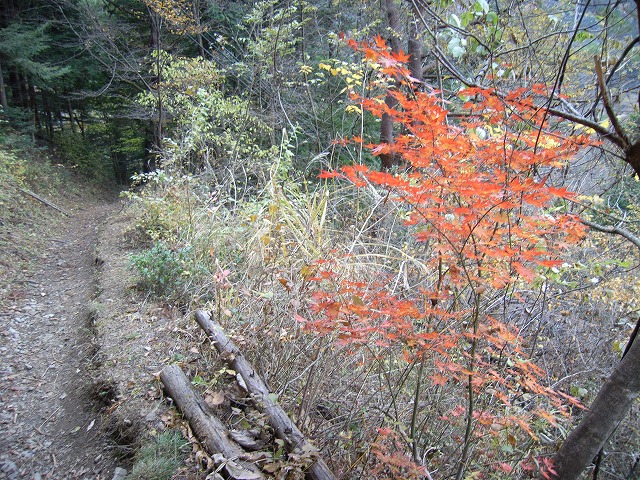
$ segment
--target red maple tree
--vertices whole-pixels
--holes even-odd
[[[384,282],[356,281],[333,274],[332,262],[322,262],[314,299],[314,318],[297,318],[309,329],[322,334],[335,335],[339,342],[355,349],[362,346],[399,347],[406,361],[421,365],[420,373],[436,387],[454,383],[461,387],[465,405],[454,406],[444,418],[458,425],[462,444],[457,469],[460,478],[471,454],[469,446],[482,435],[497,435],[508,426],[519,426],[535,438],[531,413],[553,424],[573,399],[542,384],[543,371],[532,362],[519,346],[522,340],[512,326],[488,313],[482,298],[498,291],[507,291],[519,282],[532,282],[540,270],[560,265],[559,254],[564,246],[581,238],[585,231],[578,218],[566,211],[552,214],[549,206],[567,204],[575,195],[551,184],[552,175],[590,141],[586,138],[563,135],[536,104],[536,96],[546,93],[543,85],[516,89],[505,95],[495,90],[474,88],[460,90],[457,121],[453,121],[439,92],[412,79],[405,63],[408,55],[392,52],[380,37],[371,43],[348,42],[376,71],[379,86],[394,85],[393,89],[381,88],[379,96],[367,97],[352,91],[350,98],[376,117],[389,115],[403,130],[391,143],[371,143],[358,136],[344,141],[360,144],[376,155],[391,154],[400,159],[403,167],[394,172],[376,170],[360,164],[345,166],[335,171],[321,173],[320,178],[346,180],[358,187],[370,185],[387,190],[388,201],[399,202],[405,211],[405,226],[422,246],[423,262],[431,269],[428,285],[404,295],[393,293]],[[554,414],[543,408],[523,412],[511,408],[513,398],[523,391],[547,398],[554,407]],[[390,92],[397,98],[397,106],[390,108],[383,98]],[[503,462],[495,468],[508,472],[513,467]],[[423,374],[426,361],[434,368]],[[491,396],[492,401],[478,401],[481,396]],[[420,461],[413,444],[413,461]]]

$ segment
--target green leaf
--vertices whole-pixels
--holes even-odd
[[[469,11],[462,14],[461,19],[462,27],[465,28],[475,19],[475,16],[473,12]]]
[[[274,404],[278,402],[278,400],[279,396],[275,393],[269,393],[266,397],[270,402],[274,403]]]
[[[453,37],[449,42],[448,47],[447,47],[452,56],[456,58],[463,56],[466,52],[465,45],[466,47],[466,41],[457,37]]]
[[[479,13],[482,13],[487,14],[489,11],[489,6],[487,1],[485,0],[477,0],[474,5],[474,10]]]

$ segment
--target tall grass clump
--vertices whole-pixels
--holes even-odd
[[[168,480],[172,478],[176,471],[183,463],[190,448],[189,444],[178,431],[166,431],[153,438],[137,451],[131,472],[127,475],[126,480]]]

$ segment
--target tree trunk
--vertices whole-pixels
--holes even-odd
[[[20,77],[15,67],[10,67],[9,74],[9,85],[11,89],[12,105],[14,107],[23,107],[23,103],[22,92],[20,86]]]
[[[27,79],[25,74],[20,71],[18,75],[19,77],[19,84],[20,92],[21,96],[20,97],[22,102],[21,107],[25,109],[29,109],[30,107],[29,95],[28,90]]]
[[[399,18],[397,6],[393,0],[385,0],[386,10],[390,34],[389,43],[393,52],[399,52],[401,48],[398,36],[399,26]],[[392,145],[394,140],[393,129],[393,120],[391,116],[386,113],[382,115],[380,130],[380,142]],[[380,155],[381,161],[381,170],[388,170],[393,166],[399,164],[399,159],[392,153],[384,153]],[[389,89],[389,93],[385,96],[385,103],[391,109],[395,108],[398,103],[397,99],[392,94],[392,89]]]
[[[72,133],[76,133],[75,120],[72,106],[70,98],[67,101],[67,110],[69,117],[69,121],[71,128]]]
[[[125,158],[116,152],[112,150],[111,156],[116,182],[120,185],[124,185],[128,184],[129,180],[127,164],[126,158]]]
[[[148,8],[151,32],[150,39],[150,48],[156,52],[155,63],[156,75],[153,81],[155,85],[156,103],[156,114],[151,121],[152,141],[151,148],[157,152],[161,150],[164,133],[164,110],[161,87],[162,79],[162,66],[161,51],[162,53],[161,41],[162,17],[150,8]],[[152,153],[152,160],[148,163],[151,172],[157,168],[157,162],[158,154]]]
[[[407,53],[410,55],[409,66],[410,71],[413,78],[421,82],[423,78],[422,71],[422,57],[423,45],[419,37],[418,21],[412,15],[409,21],[409,33]]]
[[[220,325],[213,321],[205,311],[197,311],[195,317],[197,321],[222,356],[229,364],[233,370],[240,374],[253,398],[257,408],[263,411],[268,417],[270,424],[273,428],[277,437],[283,440],[288,451],[293,452],[319,455],[306,473],[307,477],[312,480],[335,480],[335,477],[314,446],[309,443],[302,433],[291,420],[281,406],[274,401],[273,396],[253,367],[245,358],[238,348],[224,333]]]
[[[618,425],[623,419],[640,393],[640,340],[636,335],[626,353],[611,375],[604,384],[589,410],[578,425],[569,435],[554,458],[555,477],[559,480],[576,480],[589,465]]]
[[[80,104],[78,107],[79,112],[75,116],[76,123],[80,131],[81,136],[84,142],[86,139],[85,118],[84,111],[83,111],[81,102],[80,100]]]
[[[151,121],[151,126],[147,125],[145,128],[145,141],[144,143],[145,155],[143,167],[143,173],[149,173],[155,171],[157,168],[157,153],[155,145],[155,125]]]
[[[160,378],[168,395],[173,399],[201,443],[209,454],[221,453],[227,461],[224,463],[226,472],[233,478],[254,479],[261,479],[265,478],[254,464],[240,460],[246,453],[239,445],[229,438],[227,430],[220,420],[211,414],[209,407],[192,389],[189,381],[179,366],[174,364],[164,367],[160,374]]]
[[[0,63],[0,104],[2,107],[5,113],[8,108],[8,104],[7,99],[5,86],[3,73],[2,70],[2,66]]]
[[[60,129],[61,132],[64,132],[64,122],[62,114],[60,110],[57,110],[56,113],[56,118],[58,122]]]
[[[43,95],[42,97],[44,114],[45,118],[45,124],[47,133],[47,137],[50,142],[53,138],[54,129],[53,122],[53,116],[47,95]]]
[[[201,0],[194,0],[193,3],[193,12],[196,30],[196,43],[197,41],[199,55],[203,58],[206,58],[206,52],[204,47],[201,24],[202,10]]]
[[[30,105],[33,115],[34,127],[36,132],[42,131],[42,125],[39,113],[37,98],[35,87],[32,80],[28,79],[28,88]]]

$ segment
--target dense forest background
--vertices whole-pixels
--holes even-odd
[[[576,478],[586,469],[592,478],[633,479],[640,475],[638,293],[640,122],[639,2],[635,1],[385,1],[3,0],[0,13],[0,96],[4,168],[19,169],[7,152],[43,148],[86,176],[122,186],[136,217],[129,239],[141,250],[131,258],[143,290],[186,311],[206,307],[240,338],[283,403],[344,478]],[[291,472],[309,460],[283,457],[273,471]]]

